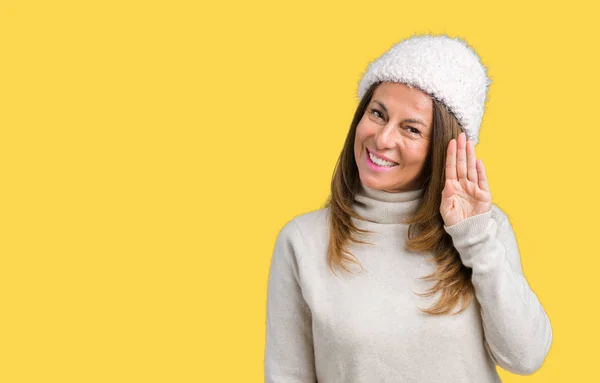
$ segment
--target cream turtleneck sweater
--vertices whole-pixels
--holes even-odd
[[[418,296],[414,292],[424,292],[435,283],[418,279],[436,270],[431,254],[420,254],[404,250],[409,226],[400,222],[416,209],[422,190],[394,193],[368,188],[361,184],[352,208],[368,221],[352,219],[359,227],[376,232],[363,238],[376,245],[350,245],[348,250],[360,260],[366,271],[353,264],[348,264],[355,275],[338,268],[336,277],[328,268],[326,253],[329,236],[328,208],[313,211],[295,217],[283,226],[276,239],[269,273],[264,364],[265,382],[373,383],[410,382],[478,383],[501,382],[494,365],[519,375],[531,374],[540,368],[551,346],[552,331],[548,316],[523,275],[517,241],[507,216],[494,204],[489,212],[472,217],[444,229],[449,233],[464,265],[473,269],[472,281],[475,288],[476,297],[465,311],[456,315],[430,316],[417,309],[430,307],[440,295],[427,298]]]

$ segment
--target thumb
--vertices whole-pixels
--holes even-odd
[[[454,195],[455,191],[452,184],[451,180],[447,179],[446,179],[444,188],[442,191],[442,198],[445,199],[452,197]]]

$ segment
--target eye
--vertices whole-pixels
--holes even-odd
[[[377,117],[378,118],[383,118],[383,114],[379,111],[376,109],[371,109],[371,113]],[[376,114],[377,113],[382,116],[381,117]]]
[[[409,126],[409,127],[406,128],[410,130],[411,128],[413,131],[413,133],[418,134],[420,134],[420,131],[417,129]]]

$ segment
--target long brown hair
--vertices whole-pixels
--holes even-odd
[[[420,279],[437,281],[435,285],[425,293],[416,293],[422,296],[432,296],[441,291],[440,299],[429,309],[419,309],[423,312],[432,315],[451,314],[452,309],[463,299],[463,307],[453,314],[458,314],[466,309],[474,298],[474,288],[471,281],[472,269],[464,266],[450,236],[443,228],[444,222],[440,213],[441,196],[445,183],[445,163],[448,144],[452,138],[457,138],[462,129],[455,116],[448,110],[444,104],[433,98],[433,117],[431,143],[421,176],[421,184],[424,190],[414,215],[404,222],[409,225],[406,248],[410,251],[433,253],[433,260],[438,266],[435,272]],[[348,249],[349,242],[365,244],[369,243],[357,237],[371,232],[357,227],[351,218],[362,219],[351,207],[360,184],[358,169],[354,156],[354,143],[357,127],[377,87],[381,82],[374,84],[368,89],[357,108],[343,147],[336,164],[331,183],[331,193],[322,207],[329,207],[330,236],[327,254],[329,267],[334,274],[336,264],[351,273],[343,262],[348,262],[357,264],[364,268]]]

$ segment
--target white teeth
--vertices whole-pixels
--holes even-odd
[[[374,156],[369,152],[370,153],[368,153],[371,160],[372,161],[376,164],[380,166],[391,167],[396,165],[397,164],[388,161],[382,160]]]

